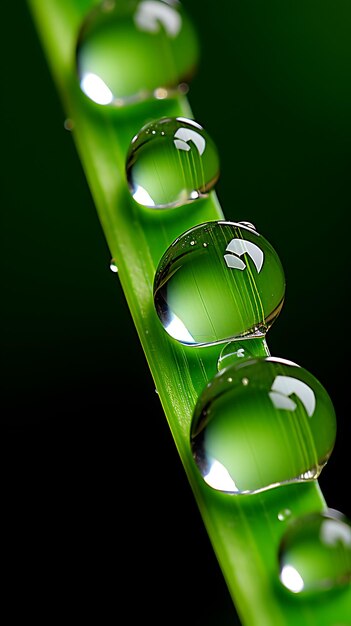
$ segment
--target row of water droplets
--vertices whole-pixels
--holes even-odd
[[[186,346],[205,347],[216,344],[223,345],[217,363],[218,373],[200,394],[192,417],[190,443],[195,465],[210,489],[242,497],[291,483],[316,480],[332,453],[336,435],[336,417],[329,394],[312,374],[293,362],[271,356],[265,338],[267,332],[281,311],[285,293],[284,271],[276,251],[251,223],[220,220],[200,224],[181,234],[163,254],[155,274],[153,292],[155,310],[164,329],[172,339]],[[185,92],[197,65],[199,50],[196,32],[182,5],[176,0],[105,0],[88,14],[80,30],[76,54],[79,84],[86,97],[100,106],[127,107],[152,98],[171,98]],[[194,120],[181,117],[166,117],[149,122],[132,138],[126,158],[126,180],[130,193],[141,210],[168,211],[199,201],[210,194],[219,178],[219,158],[215,143],[203,127]],[[279,521],[288,522],[277,554],[277,572],[282,586],[290,592],[302,595],[348,585],[351,578],[351,524],[339,511],[328,509],[294,519],[289,508],[278,513]],[[118,270],[112,261],[110,269]]]

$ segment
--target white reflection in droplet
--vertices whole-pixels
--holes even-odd
[[[320,531],[320,538],[323,543],[327,545],[335,545],[339,542],[347,546],[351,546],[351,528],[345,524],[336,524],[335,520],[329,519],[331,520],[325,520],[321,526]]]
[[[295,410],[297,405],[296,404],[291,398],[274,391],[270,391],[269,396],[274,406],[278,409],[289,410],[293,411]]]
[[[141,2],[135,14],[134,19],[135,23],[140,30],[147,32],[158,33],[162,24],[167,34],[171,37],[176,37],[181,28],[182,22],[180,14],[174,9],[168,5],[162,3],[157,0],[146,0]]]
[[[118,273],[118,268],[114,259],[111,259],[110,264],[110,270],[114,273]]]
[[[288,376],[277,375],[271,387],[272,392],[278,392],[269,394],[274,405],[278,408],[286,408],[293,411],[296,406],[295,402],[292,410],[290,405],[285,407],[283,398],[287,398],[293,394],[297,396],[305,407],[307,414],[311,417],[315,411],[316,401],[315,395],[311,388],[304,382],[296,378]],[[278,398],[281,393],[279,401]]]
[[[191,147],[188,142],[192,141],[198,151],[200,156],[202,155],[205,149],[206,145],[206,141],[204,137],[197,132],[191,129],[180,127],[174,135],[174,143],[177,149],[188,151],[192,148]]]
[[[258,274],[261,270],[263,265],[264,258],[264,254],[262,250],[257,245],[252,242],[243,239],[233,238],[226,247],[226,251],[230,252],[239,256],[240,257],[245,253],[251,258],[256,267]],[[229,268],[230,266],[228,262],[230,255],[225,255],[226,261]],[[233,266],[239,269],[244,269],[235,265]],[[245,263],[243,267],[246,267]]]
[[[194,200],[198,198],[199,198],[199,193],[195,190],[193,190],[190,194],[190,198]],[[204,247],[206,247],[205,243],[204,245],[203,243]]]
[[[155,202],[153,201],[151,197],[148,193],[142,186],[138,185],[137,185],[135,190],[133,193],[133,197],[135,201],[144,206],[152,207],[155,206]]]
[[[171,321],[164,327],[170,335],[177,340],[187,344],[193,344],[195,343],[194,339],[188,331],[182,321],[174,315]]]
[[[204,477],[205,482],[210,486],[214,488],[222,491],[237,492],[238,489],[235,483],[231,477],[227,469],[219,462],[215,460],[212,462],[211,467],[209,471]]]
[[[277,516],[279,521],[285,521],[291,514],[291,513],[290,509],[285,508],[279,512]]]
[[[304,583],[301,576],[294,567],[289,565],[285,565],[282,569],[280,576],[281,581],[287,589],[295,593],[301,592],[304,587]]]
[[[95,74],[91,73],[86,73],[83,77],[80,83],[81,88],[84,93],[93,101],[98,104],[105,105],[110,104],[113,100],[113,95],[111,91],[105,83],[100,77]]]

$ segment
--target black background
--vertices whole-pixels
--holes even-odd
[[[40,599],[51,598],[51,614],[66,614],[69,600],[73,600],[72,614],[83,617],[128,609],[134,617],[151,616],[154,621],[163,620],[163,605],[177,618],[197,624],[235,624],[235,613],[184,474],[156,394],[116,275],[109,270],[110,256],[70,133],[64,127],[65,117],[25,3],[6,3],[2,55],[2,162],[1,259],[3,282],[1,309],[1,405],[0,430],[3,548],[10,557],[3,564],[9,593],[32,589],[26,601],[36,615],[45,612]],[[221,160],[221,175],[216,188],[226,219],[252,221],[278,252],[286,272],[287,288],[284,308],[266,337],[272,354],[295,361],[313,373],[329,392],[337,412],[338,434],[334,451],[319,480],[328,504],[350,516],[348,451],[350,438],[349,401],[349,257],[351,130],[351,46],[350,42],[351,10],[349,2],[259,2],[205,3],[191,0],[184,4],[197,25],[202,49],[201,62],[188,94],[194,115],[216,141]]]

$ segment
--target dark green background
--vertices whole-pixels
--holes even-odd
[[[33,579],[33,563],[39,564],[37,593],[31,596],[38,611],[41,588],[60,612],[73,597],[75,615],[124,607],[140,618],[147,615],[161,621],[163,602],[176,618],[195,624],[234,624],[235,616],[162,412],[116,275],[109,270],[110,256],[70,133],[63,128],[65,118],[25,2],[4,4],[2,68],[2,160],[1,261],[3,281],[1,308],[1,477],[3,512],[8,531],[3,537],[11,556],[7,570],[10,587]],[[349,485],[349,318],[351,122],[351,4],[347,1],[226,1],[204,4],[202,0],[183,2],[198,27],[203,56],[188,96],[195,117],[215,139],[221,159],[221,175],[216,188],[226,219],[251,221],[279,252],[287,278],[286,302],[267,339],[272,354],[297,362],[314,374],[329,392],[337,412],[338,432],[335,449],[319,480],[328,504],[350,516]],[[130,607],[123,590],[135,591],[139,605]]]

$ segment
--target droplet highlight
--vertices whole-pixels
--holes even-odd
[[[252,494],[286,484],[307,481],[316,479],[329,458],[334,446],[336,434],[336,416],[330,397],[324,388],[314,376],[303,368],[289,361],[273,357],[248,360],[228,367],[219,372],[205,388],[199,398],[194,411],[191,426],[191,450],[197,467],[206,483],[215,490],[232,494]]]
[[[237,340],[264,336],[277,317],[282,307],[285,294],[285,276],[279,257],[269,242],[256,232],[237,223],[225,221],[214,221],[199,225],[187,231],[174,241],[161,258],[155,275],[153,291],[156,312],[167,333],[182,344],[193,346],[203,346]]]
[[[255,225],[251,222],[247,221],[242,221],[238,222],[238,223],[243,225],[254,230],[256,230],[256,229]]]
[[[317,512],[297,518],[289,523],[280,543],[278,557],[280,582],[290,592],[300,595],[304,595],[324,592],[329,589],[334,589],[350,583],[351,579],[351,526],[349,520],[342,514],[333,510],[328,510],[320,513]]]
[[[291,516],[291,512],[290,509],[285,508],[285,509],[280,510],[277,516],[279,521],[285,521]]]
[[[184,91],[184,85],[190,81],[198,64],[199,52],[199,44],[197,34],[189,17],[180,2],[176,0],[120,0],[116,2],[102,2],[91,10],[85,19],[80,29],[76,49],[76,64],[79,83],[82,90],[88,98],[99,105],[120,107],[155,97],[159,99],[173,96]]]
[[[154,209],[164,209],[177,207],[207,196],[213,188],[219,177],[219,159],[217,150],[214,142],[202,126],[193,120],[181,117],[171,118],[166,117],[146,124],[132,140],[126,157],[126,176],[130,192],[136,202],[144,206]]]
[[[110,270],[114,273],[118,273],[118,268],[116,262],[114,258],[113,257],[110,261]]]

